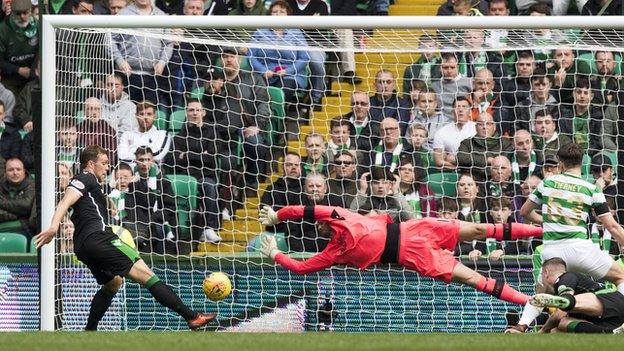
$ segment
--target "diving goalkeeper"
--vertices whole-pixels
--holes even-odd
[[[263,236],[261,251],[266,255],[285,268],[299,274],[306,274],[319,271],[337,264],[349,265],[364,269],[376,263],[393,263],[401,265],[422,275],[449,283],[454,282],[465,284],[505,301],[522,305],[526,304],[529,297],[498,280],[487,278],[457,261],[452,252],[458,241],[465,241],[492,238],[499,240],[511,240],[530,237],[541,237],[543,229],[534,226],[516,223],[508,224],[483,224],[435,218],[424,218],[394,224],[388,215],[366,217],[338,207],[320,206],[287,206],[276,212],[266,206],[260,210],[259,219],[262,224],[267,226],[274,225],[287,220],[303,219],[310,222],[320,221],[319,234],[330,238],[329,244],[322,252],[304,261],[295,260],[278,250],[275,238],[271,236]]]

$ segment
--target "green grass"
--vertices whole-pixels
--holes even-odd
[[[340,350],[351,351],[374,350],[453,350],[470,351],[493,350],[509,351],[560,350],[570,351],[579,350],[619,350],[624,342],[624,336],[614,335],[583,335],[561,334],[539,335],[475,334],[396,334],[380,333],[374,334],[352,333],[258,334],[195,332],[104,332],[99,333],[69,332],[46,333],[42,332],[23,332],[21,333],[0,333],[0,350],[17,350],[21,351],[54,350],[117,351],[121,350],[176,351],[198,350],[209,351],[247,350],[288,351],[329,351]]]

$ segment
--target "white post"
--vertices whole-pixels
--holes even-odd
[[[44,17],[42,24],[42,34],[41,38],[42,52],[41,72],[42,90],[42,111],[41,126],[42,136],[41,145],[42,149],[41,186],[41,221],[42,229],[48,227],[51,222],[55,208],[55,98],[55,87],[53,83],[56,75],[55,60],[56,45],[54,27]],[[41,251],[40,284],[40,331],[53,331],[55,318],[55,242],[53,238],[52,242],[42,247]]]

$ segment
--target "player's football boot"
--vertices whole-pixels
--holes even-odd
[[[529,299],[529,303],[534,306],[542,308],[546,307],[565,308],[569,306],[569,300],[563,297],[558,296],[549,294],[540,293],[533,296]]]
[[[216,318],[216,314],[211,313],[209,314],[198,313],[198,314],[194,319],[187,321],[188,325],[188,327],[192,330],[196,330],[207,325],[209,323]]]
[[[622,325],[614,329],[613,332],[615,334],[624,334],[624,324],[622,324]]]

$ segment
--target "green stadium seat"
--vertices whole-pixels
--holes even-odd
[[[189,97],[192,99],[197,99],[201,100],[202,99],[205,92],[205,88],[202,86],[194,88],[189,94]]]
[[[172,183],[172,187],[176,198],[178,226],[180,233],[183,237],[190,238],[190,216],[197,207],[198,183],[196,178],[192,176],[176,174],[172,174],[165,177]]]
[[[458,175],[454,172],[443,172],[441,173],[430,173],[427,178],[427,184],[432,191],[439,197],[446,196],[452,197],[456,196],[456,184],[458,179]]]
[[[0,233],[0,253],[27,253],[27,243],[28,239],[23,234],[17,233]]]
[[[170,115],[169,120],[169,129],[172,133],[177,134],[181,130],[183,126],[186,121],[186,111],[184,110],[177,110],[179,111],[175,111]]]
[[[274,233],[268,232],[263,232],[254,238],[249,242],[249,251],[256,251],[254,252],[260,251],[261,243],[261,238],[265,236],[269,236],[271,235],[275,237],[277,243],[277,247],[280,251],[285,252],[289,251],[288,245],[285,238],[285,233],[279,232]]]
[[[18,220],[14,220],[16,221],[9,221],[0,223],[0,233],[14,233],[16,232],[21,233],[23,230],[22,223]]]
[[[35,241],[31,239],[30,248],[29,252],[33,254],[37,254],[37,250]]]
[[[156,120],[154,124],[158,130],[167,130],[168,122],[168,116],[167,112],[159,110],[157,112],[157,116]]]

